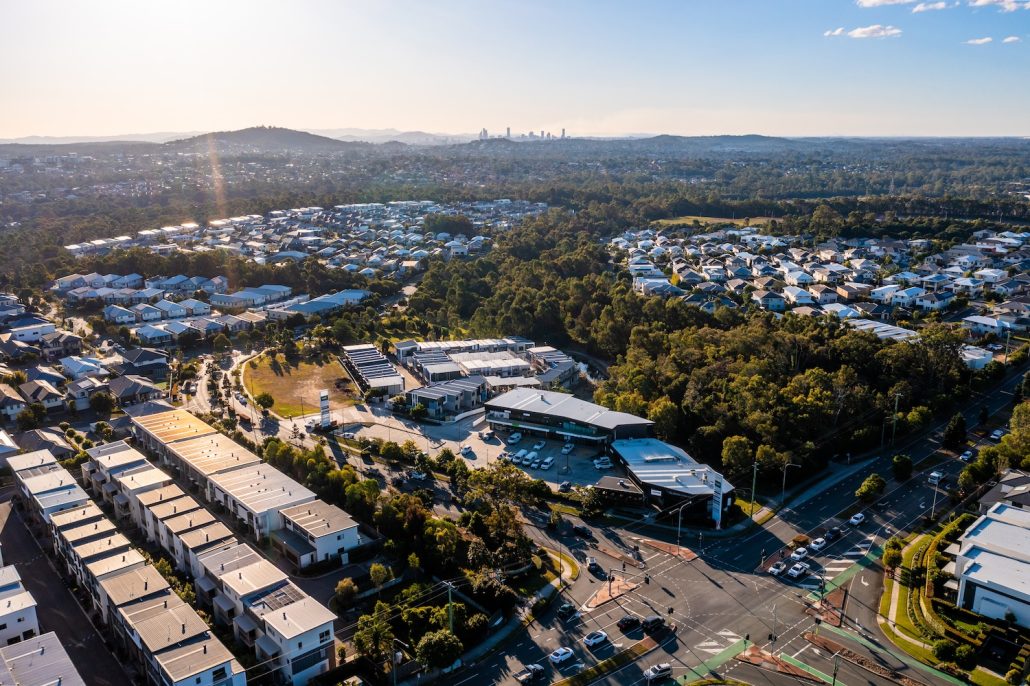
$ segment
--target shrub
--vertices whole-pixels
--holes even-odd
[[[1005,678],[1006,682],[1011,685],[1015,686],[1019,684],[1021,679],[1021,672],[1017,669],[1011,669],[1006,673]]]
[[[948,639],[939,639],[933,643],[932,650],[934,657],[939,660],[947,662],[952,660],[956,654],[956,644],[952,641]]]
[[[964,644],[959,646],[955,651],[955,662],[962,668],[968,670],[975,668],[976,664],[976,652],[972,645]]]

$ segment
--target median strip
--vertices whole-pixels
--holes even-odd
[[[592,681],[631,663],[656,648],[658,644],[652,637],[646,637],[628,648],[571,677],[555,682],[554,686],[583,686]]]

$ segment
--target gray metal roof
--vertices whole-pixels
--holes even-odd
[[[609,430],[623,426],[638,425],[653,425],[651,421],[631,414],[609,410],[601,406],[576,398],[572,395],[556,392],[524,388],[517,388],[486,402],[488,409],[517,411],[547,415]]]
[[[0,649],[0,657],[5,668],[0,668],[0,683],[22,686],[39,686],[55,684],[62,686],[86,686],[86,682],[80,676],[67,653],[54,632],[49,632]]]

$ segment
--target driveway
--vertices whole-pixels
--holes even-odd
[[[20,513],[13,511],[10,499],[13,494],[9,491],[0,496],[0,540],[3,546],[4,564],[15,565],[25,586],[37,602],[37,612],[41,633],[55,631],[85,683],[98,686],[123,686],[131,682],[77,603],[63,580],[54,569],[23,522]]]

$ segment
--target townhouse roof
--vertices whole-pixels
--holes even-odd
[[[319,602],[308,596],[305,596],[279,609],[267,609],[259,614],[268,626],[272,628],[286,639],[291,639],[304,633],[333,622],[336,615]]]
[[[240,598],[250,595],[257,591],[267,589],[281,584],[288,579],[288,575],[277,567],[259,556],[257,560],[248,565],[229,570],[208,570],[226,587],[231,589]]]
[[[159,594],[171,588],[168,583],[153,565],[146,565],[104,578],[99,582],[114,607],[119,607],[131,602]]]
[[[54,632],[48,632],[0,649],[0,658],[7,673],[0,670],[0,678],[10,678],[2,682],[27,686],[57,684],[61,686],[86,686],[86,682],[80,676],[62,644]]]
[[[221,433],[216,432],[200,436],[180,440],[168,446],[170,451],[205,477],[215,474],[259,463],[261,458]]]
[[[309,503],[283,509],[280,514],[291,521],[299,528],[315,538],[335,534],[356,527],[357,523],[350,515],[337,506],[326,503],[320,500],[316,500]]]
[[[162,443],[167,444],[182,440],[216,433],[215,429],[187,411],[179,409],[173,409],[171,411],[132,418],[135,424],[152,435],[156,439]]]
[[[103,511],[93,502],[89,501],[81,507],[67,510],[57,513],[51,515],[51,524],[56,530],[72,529],[90,522],[102,519],[106,520],[107,518]]]
[[[259,463],[228,472],[214,475],[210,477],[212,483],[252,512],[258,514],[315,499],[314,493],[284,473],[265,463]]]
[[[49,465],[58,466],[57,460],[49,450],[42,449],[18,455],[11,455],[6,458],[8,466],[13,474],[17,474],[24,471],[31,470],[36,470]]]

